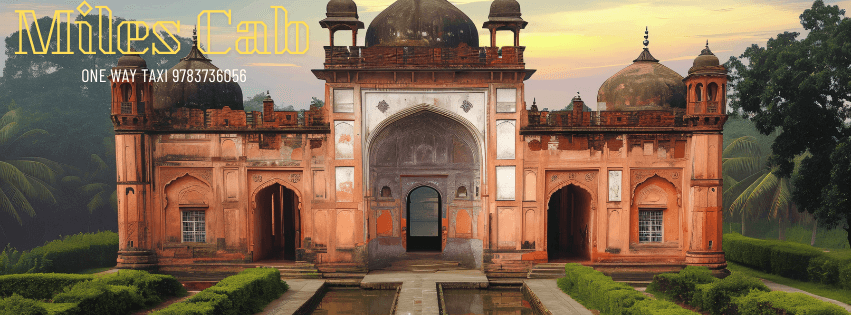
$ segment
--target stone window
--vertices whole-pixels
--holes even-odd
[[[467,190],[465,186],[461,186],[457,189],[456,194],[456,198],[467,198]]]
[[[703,86],[702,84],[698,84],[696,88],[695,95],[695,99],[698,103],[699,102],[703,101]]]
[[[335,89],[333,93],[333,106],[334,112],[339,113],[354,113],[354,89]]]
[[[713,82],[708,85],[707,92],[707,100],[711,102],[716,100],[716,94],[718,90],[718,88],[717,84]]]
[[[132,103],[130,102],[122,102],[121,105],[121,114],[132,114]]]
[[[191,211],[182,211],[182,236],[183,242],[189,242],[206,243],[205,217],[205,211],[200,211],[195,210]]]
[[[639,210],[639,243],[661,243],[663,235],[663,210]]]
[[[517,89],[497,89],[497,113],[512,113],[516,112],[517,96]]]

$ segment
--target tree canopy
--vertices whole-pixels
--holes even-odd
[[[838,6],[829,6],[818,0],[800,15],[800,22],[808,33],[803,39],[798,32],[785,32],[769,39],[765,47],[751,45],[739,58],[731,57],[727,64],[731,70],[730,79],[732,95],[731,106],[733,110],[754,121],[760,132],[767,134],[780,130],[772,146],[773,154],[769,160],[779,177],[792,177],[792,183],[795,188],[791,198],[801,211],[811,212],[821,225],[829,228],[840,226],[851,232],[851,209],[847,200],[851,192],[848,188],[849,152],[848,146],[851,142],[851,127],[848,122],[851,111],[851,21]],[[802,157],[800,169],[793,174],[795,158]]]

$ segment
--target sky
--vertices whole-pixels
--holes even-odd
[[[521,33],[520,44],[526,47],[526,67],[538,71],[526,84],[526,102],[529,107],[535,98],[540,108],[563,109],[578,91],[589,107],[596,110],[596,95],[601,84],[608,78],[631,63],[642,52],[645,26],[649,29],[650,52],[663,64],[684,76],[708,39],[710,48],[722,62],[739,55],[752,44],[764,46],[768,39],[786,31],[804,32],[798,20],[801,13],[812,6],[812,1],[787,0],[645,1],[627,1],[519,0],[524,18],[529,24]],[[269,90],[279,106],[292,105],[297,108],[307,108],[312,96],[322,98],[325,86],[309,70],[323,67],[324,47],[329,43],[327,30],[320,27],[318,22],[325,18],[325,0],[270,0],[248,1],[220,0],[188,1],[164,0],[127,1],[111,0],[88,0],[91,6],[108,6],[115,16],[144,21],[151,25],[158,21],[181,21],[180,35],[190,37],[198,15],[203,10],[232,10],[231,25],[221,15],[213,17],[213,49],[235,48],[226,55],[208,55],[220,69],[245,69],[247,81],[241,84],[245,98]],[[269,6],[284,6],[288,11],[290,21],[303,21],[309,25],[309,48],[305,54],[240,55],[236,53],[234,41],[245,34],[237,34],[237,23],[244,21],[265,21],[272,33],[274,11]],[[53,10],[77,8],[83,0],[20,1],[16,0],[0,0],[0,34],[6,36],[18,30],[17,10],[35,10],[37,16],[53,15]],[[449,0],[480,26],[487,20],[491,0]],[[356,0],[361,20],[368,26],[375,16],[396,0]],[[502,47],[514,44],[511,32],[501,32],[497,44]],[[351,40],[348,32],[338,32],[336,42],[348,45]],[[489,36],[486,29],[480,29],[480,46],[489,46]],[[824,2],[851,10],[851,0]],[[358,43],[363,46],[366,30],[360,30]],[[0,55],[0,62],[5,63],[5,55]],[[5,43],[0,43],[0,47],[5,51]]]

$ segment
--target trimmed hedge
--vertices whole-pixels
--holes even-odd
[[[27,299],[17,294],[15,294],[10,297],[0,299],[0,314],[7,315],[48,315],[47,310],[37,301],[31,299]]]
[[[162,302],[162,296],[178,296],[185,295],[186,291],[182,284],[173,276],[158,274],[152,274],[144,271],[130,270],[119,270],[117,272],[103,276],[95,280],[111,285],[117,285],[135,287],[144,300],[144,304],[149,306],[158,304]]]
[[[49,299],[58,293],[62,292],[65,288],[78,283],[91,280],[96,277],[92,275],[60,274],[18,274],[10,275],[0,276],[0,297],[7,297],[16,294],[29,299],[44,300]]]
[[[809,277],[807,268],[801,267],[810,265],[811,260],[825,256],[822,251],[807,245],[791,242],[772,240],[761,240],[747,237],[737,234],[725,234],[723,238],[725,251],[727,260],[757,268],[763,271],[798,280],[807,281]]]
[[[689,304],[709,312],[714,315],[720,315],[729,309],[733,298],[746,295],[753,291],[760,291],[769,292],[768,287],[758,279],[750,277],[734,274],[723,279],[704,284],[699,284],[695,286],[695,291]]]
[[[48,311],[44,314],[59,315],[98,314],[121,314],[140,308],[145,305],[152,306],[161,302],[163,296],[172,296],[185,295],[185,289],[174,277],[132,270],[122,270],[115,273],[100,276],[90,275],[58,274],[27,274],[0,276],[0,296],[16,296],[22,299],[53,300],[54,303],[33,301]],[[16,300],[4,301],[0,305],[0,309],[14,304]]]
[[[789,314],[808,315],[823,315],[848,314],[845,310],[834,305],[799,293],[772,292],[758,279],[737,274],[732,275],[720,280],[712,277],[709,270],[704,267],[687,267],[679,273],[673,273],[657,275],[648,287],[648,291],[663,297],[686,303],[696,308],[714,315],[725,314],[754,315],[785,315]]]
[[[76,303],[83,314],[99,315],[124,314],[128,313],[130,310],[139,309],[144,305],[144,300],[136,288],[127,286],[110,285],[104,282],[98,281],[89,281],[76,284],[69,288],[64,292],[54,296],[53,301],[57,303]]]
[[[286,283],[280,280],[280,270],[273,268],[255,268],[244,270],[238,274],[224,279],[214,286],[206,289],[185,301],[173,304],[168,307],[152,314],[163,315],[180,315],[185,314],[196,315],[217,314],[230,315],[251,314],[259,312],[270,302],[276,299],[288,289]]]
[[[688,266],[678,273],[667,273],[654,276],[653,282],[647,288],[649,292],[661,293],[678,302],[682,302],[689,303],[693,298],[693,294],[697,285],[711,283],[717,280],[711,273],[708,268],[704,267]]]
[[[737,308],[737,314],[744,315],[786,314],[827,315],[841,315],[849,313],[839,306],[822,301],[801,293],[792,293],[776,291],[772,292],[753,291],[742,297],[733,298],[732,305]]]
[[[105,231],[96,233],[83,233],[67,236],[60,240],[55,240],[35,248],[30,251],[20,252],[8,246],[0,254],[0,274],[39,273],[72,273],[93,268],[116,266],[118,247],[118,234],[111,231]]]
[[[557,280],[559,288],[586,307],[596,309],[606,314],[655,315],[682,315],[695,313],[684,309],[673,303],[659,300],[653,300],[625,284],[616,282],[602,273],[591,268],[577,264],[566,264],[565,269],[565,277]]]

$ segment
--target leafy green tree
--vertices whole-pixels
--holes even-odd
[[[19,157],[15,154],[19,152],[17,146],[48,133],[40,129],[27,130],[19,124],[18,110],[10,110],[0,117],[0,210],[14,218],[21,225],[23,221],[20,215],[24,214],[33,217],[36,213],[30,200],[38,200],[56,203],[50,186],[54,181],[55,175],[52,169],[45,164],[52,162],[47,159]]]
[[[851,22],[837,6],[828,6],[819,0],[800,15],[800,22],[809,33],[801,40],[797,32],[785,32],[768,41],[766,47],[751,46],[738,58],[731,58],[727,64],[732,71],[730,77],[733,93],[731,107],[754,121],[760,132],[768,134],[779,128],[779,134],[772,146],[772,155],[768,164],[775,165],[778,177],[792,176],[792,184],[796,187],[791,196],[799,210],[811,213],[822,226],[828,228],[843,226],[848,233],[851,244],[851,208],[846,201],[849,193],[844,184],[849,179],[841,177],[849,162],[841,153],[847,150],[841,143],[848,143],[851,138],[851,127],[847,122],[851,114],[851,35]],[[793,175],[795,158],[805,154],[798,171]]]

